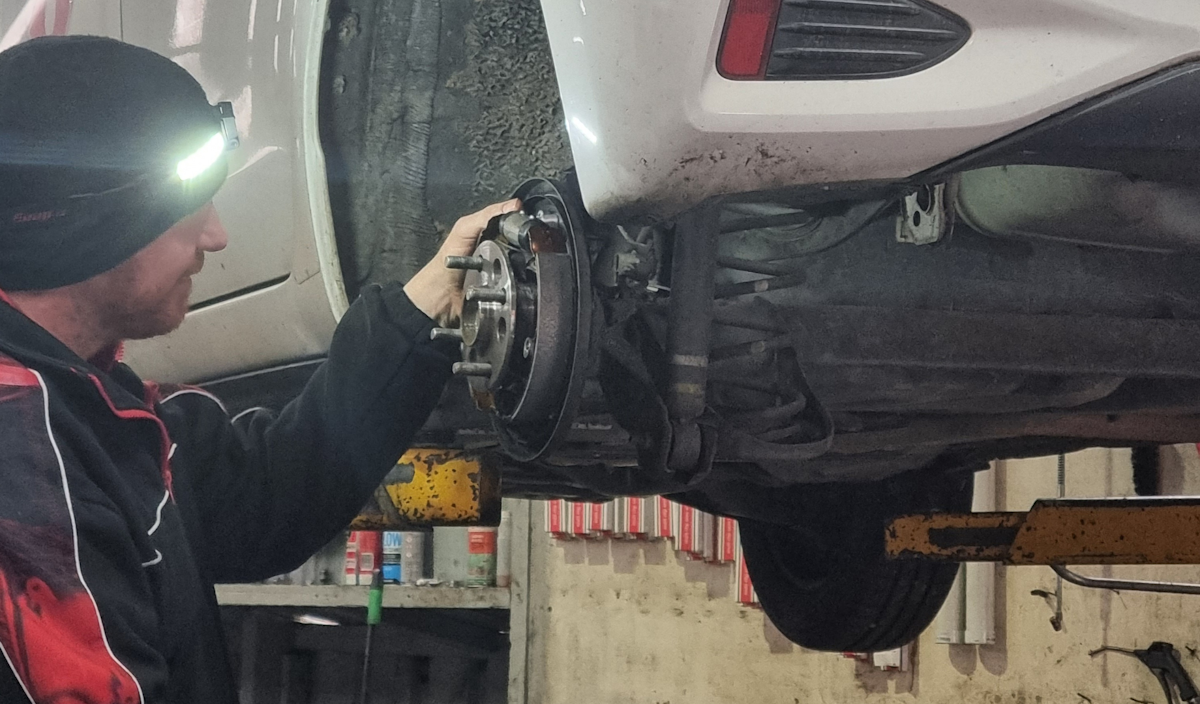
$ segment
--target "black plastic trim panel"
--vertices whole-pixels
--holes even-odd
[[[898,76],[921,71],[945,59],[964,45],[971,35],[970,27],[962,18],[924,0],[783,0],[774,36],[766,77],[777,80],[867,79]]]

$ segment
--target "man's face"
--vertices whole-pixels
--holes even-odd
[[[184,320],[192,287],[191,277],[201,270],[206,252],[221,251],[227,244],[229,238],[211,202],[195,213],[182,220],[122,264],[79,285],[84,298],[93,309],[91,313],[115,339],[144,339],[168,333],[177,328]]]

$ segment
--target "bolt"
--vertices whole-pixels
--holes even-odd
[[[455,375],[462,376],[489,377],[492,373],[492,365],[488,363],[468,362],[460,362],[453,365],[452,370]]]
[[[452,269],[482,271],[486,265],[486,261],[483,257],[477,256],[447,256],[445,262],[446,267]]]
[[[465,300],[470,301],[500,303],[505,303],[508,297],[507,292],[503,290],[489,289],[474,287],[466,289],[465,296]]]
[[[464,338],[461,329],[455,328],[432,328],[430,335],[431,340],[447,339],[460,341]]]
[[[523,357],[528,358],[532,355],[534,347],[534,342],[533,338],[526,338],[523,345]]]

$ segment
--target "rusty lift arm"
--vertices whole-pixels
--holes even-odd
[[[1069,571],[1068,565],[1101,565],[1200,564],[1200,497],[1169,497],[1161,498],[1095,499],[1045,499],[1037,501],[1028,512],[952,513],[900,516],[887,527],[886,546],[889,555],[896,558],[916,558],[966,562],[1002,562],[1012,565],[1049,565],[1067,581],[1089,587],[1200,594],[1200,585],[1089,578]]]

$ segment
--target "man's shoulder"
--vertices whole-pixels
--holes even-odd
[[[41,385],[39,375],[32,369],[6,353],[0,350],[0,387],[7,388],[22,388],[37,387]],[[0,402],[4,401],[4,396],[0,393]]]

